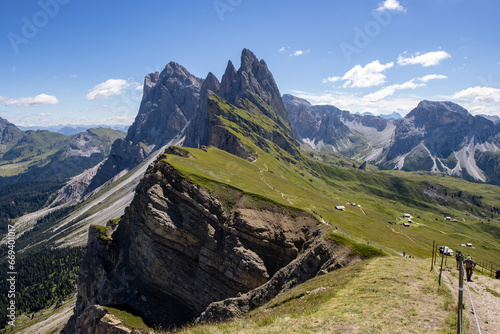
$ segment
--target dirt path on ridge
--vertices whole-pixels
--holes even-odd
[[[263,176],[263,172],[261,168],[259,167],[257,167],[259,170],[261,180],[271,189],[281,194],[282,198],[286,200],[291,205],[293,205],[293,203],[288,199],[284,193],[276,189],[264,180]],[[266,164],[266,168],[267,170],[267,166]]]
[[[471,304],[471,297],[482,334],[483,333],[500,333],[500,280],[488,277],[475,272],[472,277],[473,282],[464,282],[463,300],[465,305],[463,316],[468,318],[470,326],[469,327],[471,333],[475,334],[479,333]],[[448,269],[443,271],[443,280],[452,290],[458,300],[458,292],[459,286],[457,269]]]

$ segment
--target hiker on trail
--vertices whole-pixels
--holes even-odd
[[[456,267],[458,271],[460,267],[460,262],[461,252],[459,251],[457,251],[456,258]]]
[[[470,282],[472,282],[472,276],[473,270],[476,264],[475,263],[471,258],[469,254],[467,258],[464,262],[465,264],[465,265],[467,281]]]
[[[497,269],[496,272],[495,277],[496,279],[500,279],[500,269]]]

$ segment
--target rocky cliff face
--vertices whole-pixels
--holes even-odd
[[[233,106],[245,109],[253,108],[278,124],[289,137],[286,141],[280,140],[278,145],[283,144],[286,151],[295,154],[297,149],[286,110],[276,83],[264,60],[259,60],[251,51],[244,49],[241,55],[241,66],[237,72],[230,60],[220,82],[211,72],[205,80],[194,77],[183,67],[173,62],[169,63],[161,74],[150,74],[145,78],[143,98],[139,112],[134,123],[129,129],[127,137],[114,143],[109,157],[100,169],[89,187],[87,194],[94,190],[122,171],[131,169],[139,164],[152,152],[167,144],[176,136],[179,140],[177,144],[192,147],[211,145],[232,153],[242,152],[242,157],[248,158],[249,154],[237,148],[237,139],[222,127],[213,127],[217,109],[215,105],[209,103],[209,96],[217,95]]]
[[[228,187],[223,190],[225,200],[217,194],[184,178],[165,161],[158,160],[148,171],[138,187],[136,196],[118,226],[111,226],[106,233],[91,228],[86,254],[80,270],[77,305],[74,316],[66,331],[76,330],[88,321],[89,311],[96,305],[125,305],[141,312],[150,323],[164,326],[179,325],[197,318],[205,320],[219,320],[239,315],[261,305],[282,291],[324,272],[358,261],[346,248],[325,241],[315,219],[305,212],[283,207],[243,193]]]
[[[185,132],[185,136],[183,144],[185,146],[198,148],[202,146],[208,146],[210,141],[208,133],[210,130],[209,120],[210,116],[208,109],[208,105],[209,97],[213,95],[220,95],[221,89],[219,80],[210,71],[201,88],[200,97],[197,110],[193,119]]]
[[[117,140],[113,145],[109,157],[100,169],[88,189],[88,193],[97,188],[122,171],[131,169],[138,165],[152,152],[167,144],[184,129],[194,116],[200,99],[200,92],[203,80],[195,77],[180,65],[174,62],[170,62],[161,73],[152,73],[146,76],[144,83],[143,97],[139,111],[134,122],[128,131],[126,138]]]
[[[220,120],[222,104],[252,112],[256,118],[264,117],[275,123],[279,131],[260,131],[261,136],[274,142],[283,149],[293,155],[298,153],[289,118],[276,83],[264,60],[259,60],[251,51],[244,49],[241,56],[241,66],[237,72],[230,60],[220,83],[213,74],[209,74],[202,87],[199,107],[193,120],[186,130],[183,146],[198,147],[205,145],[214,146],[246,159],[254,159],[255,157],[241,146],[238,139]],[[233,115],[226,115],[237,124],[248,121],[233,113]],[[219,98],[217,103],[209,98],[216,94]],[[262,130],[261,126],[254,124],[252,130]]]
[[[89,334],[139,334],[143,332],[131,330],[123,325],[120,320],[115,318],[100,306],[95,305],[86,309],[82,315],[85,321],[77,324],[77,327],[70,328],[66,328],[61,332],[68,334],[72,333]]]

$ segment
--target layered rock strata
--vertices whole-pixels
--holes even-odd
[[[99,305],[116,305],[138,310],[149,323],[166,327],[179,325],[194,320],[221,320],[241,315],[269,300],[279,293],[317,275],[357,261],[344,246],[334,245],[323,238],[316,219],[308,213],[263,200],[231,188],[223,189],[225,200],[215,193],[183,177],[164,160],[159,160],[151,166],[138,187],[135,198],[118,225],[109,226],[107,233],[92,227],[89,233],[89,243],[80,271],[77,303],[74,316],[68,325],[67,332],[75,331],[88,321],[89,308]]]

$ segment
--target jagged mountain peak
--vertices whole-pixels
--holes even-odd
[[[215,92],[216,89],[217,93],[220,88],[220,83],[216,76],[211,72],[209,72],[202,85],[202,92],[204,88],[205,87]]]
[[[220,95],[221,88],[221,84],[213,73],[209,72],[201,87],[198,107],[194,116],[184,131],[184,140],[183,144],[186,146],[197,147],[204,145],[208,145],[209,120],[208,107],[208,100],[211,95]]]
[[[224,74],[221,80],[221,95],[224,96],[229,96],[231,88],[233,84],[237,79],[238,74],[232,62],[229,60]]]
[[[266,79],[270,75],[272,76],[268,68],[266,63],[263,59],[259,60],[252,51],[247,49],[243,49],[241,56],[241,64],[239,72],[247,72],[247,73],[251,72],[255,75],[257,79]]]
[[[159,72],[153,72],[155,73],[151,73],[145,76],[144,82],[144,86],[146,87],[150,87],[150,88],[155,86],[159,79]]]
[[[410,118],[414,116],[425,114],[434,116],[440,114],[455,114],[465,116],[472,116],[466,109],[455,103],[448,101],[433,101],[423,100],[411,111],[404,118]]]
[[[222,98],[234,105],[240,107],[244,99],[262,107],[263,103],[271,108],[262,108],[263,113],[289,128],[290,128],[290,123],[288,118],[288,114],[284,106],[279,90],[272,74],[269,70],[264,60],[259,60],[249,49],[243,49],[241,56],[241,66],[236,73],[232,62],[228,62],[228,66],[222,79],[221,90]]]
[[[202,86],[200,95],[199,106],[193,119],[184,132],[184,146],[198,147],[207,145],[216,147],[246,159],[255,159],[253,153],[242,148],[241,140],[234,132],[246,138],[257,138],[260,145],[267,139],[274,141],[277,145],[289,153],[296,154],[295,140],[290,125],[287,112],[283,104],[280,93],[274,80],[264,61],[260,60],[248,49],[243,49],[241,56],[241,66],[237,71],[232,62],[228,61],[226,69],[220,83],[213,74],[209,73]],[[228,129],[227,123],[220,120],[225,119],[240,130]],[[262,124],[268,124],[267,128]],[[274,128],[271,132],[270,127]]]
[[[256,63],[260,63],[258,59],[253,52],[245,48],[245,49],[242,50],[241,59],[241,69],[246,70],[246,71],[251,70]]]
[[[173,61],[172,61],[167,64],[162,72],[161,72],[160,76],[163,77],[180,76],[193,77],[193,76],[186,68],[179,64]]]
[[[146,76],[144,87],[144,94],[138,114],[134,123],[129,129],[126,139],[136,143],[142,140],[149,145],[162,145],[182,129],[193,116],[198,103],[200,89],[204,80],[196,77],[181,65],[175,62],[169,62],[161,73],[152,73]],[[175,114],[175,117],[169,117],[163,114],[171,114]],[[164,139],[157,143],[155,139],[161,137]],[[164,122],[157,122],[161,118]],[[171,122],[165,122],[169,119]]]
[[[150,95],[152,89],[160,82],[170,90],[177,89],[182,86],[200,86],[203,81],[202,79],[196,77],[192,74],[183,66],[175,62],[171,61],[164,68],[161,73],[157,72],[151,73],[145,76],[144,83],[144,87],[143,102],[148,101],[155,98]],[[142,108],[142,102],[141,105]]]

